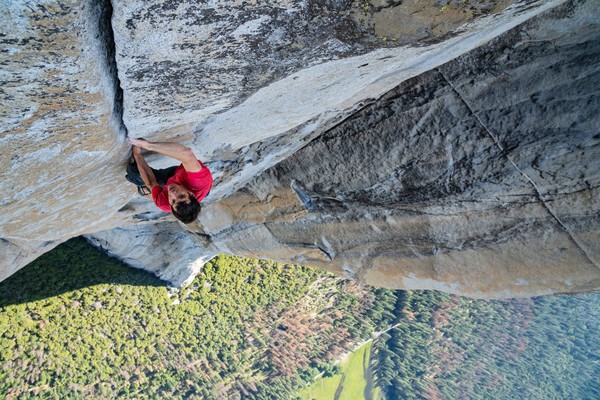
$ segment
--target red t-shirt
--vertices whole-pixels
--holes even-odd
[[[190,172],[186,171],[182,164],[175,170],[175,174],[167,180],[166,186],[161,186],[157,185],[152,188],[152,197],[156,205],[163,211],[172,212],[168,198],[168,184],[175,183],[184,186],[194,194],[198,201],[202,201],[206,196],[212,187],[213,179],[210,170],[200,162],[202,169],[197,172]]]

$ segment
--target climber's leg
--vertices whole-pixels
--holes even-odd
[[[168,179],[172,177],[175,173],[175,170],[179,167],[177,166],[173,166],[168,168],[162,169],[152,169],[155,175],[158,184],[162,186],[165,186]]]
[[[138,187],[138,193],[143,196],[145,196],[151,193],[148,187],[144,183],[139,172],[138,167],[136,162],[132,158],[132,161],[128,163],[126,171],[127,173],[125,177],[130,182],[134,184]],[[166,185],[167,180],[174,175],[177,166],[173,166],[168,168],[162,169],[151,169],[155,175],[158,184],[162,186]]]

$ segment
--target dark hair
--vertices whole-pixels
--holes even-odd
[[[174,216],[181,221],[186,224],[194,222],[197,218],[201,210],[201,205],[195,196],[189,194],[189,203],[182,202],[175,204],[176,208],[171,205],[171,210]]]

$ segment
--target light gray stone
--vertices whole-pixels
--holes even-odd
[[[440,42],[424,42],[419,46],[393,46],[353,21],[351,2],[334,3],[319,1],[297,2],[284,1],[262,4],[210,2],[199,4],[195,2],[157,3],[142,1],[115,3],[114,27],[120,80],[124,90],[124,120],[132,135],[164,140],[175,137],[193,147],[199,157],[215,169],[216,183],[210,201],[222,198],[241,188],[262,171],[287,158],[305,144],[396,86],[400,82],[443,64],[562,2],[526,2],[507,9],[502,13],[475,19]],[[267,39],[272,32],[279,32],[287,45],[270,45]],[[324,45],[334,38],[344,46],[332,48]],[[158,157],[155,165],[164,167],[168,161]],[[349,25],[350,32],[335,34]],[[242,157],[246,163],[237,162]]]
[[[77,234],[115,227],[110,218],[131,196],[131,192],[113,190],[116,177],[122,176],[122,163],[127,157],[115,82],[116,72],[111,62],[107,41],[106,8],[101,3],[89,1],[42,2],[10,1],[0,3],[0,13],[3,23],[0,41],[1,60],[0,149],[0,193],[0,237],[10,240],[62,241]]]

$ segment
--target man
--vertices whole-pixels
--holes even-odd
[[[153,201],[163,211],[172,212],[174,216],[187,225],[196,220],[201,208],[200,202],[206,197],[212,187],[213,179],[209,169],[198,160],[191,149],[178,143],[166,142],[152,142],[139,138],[127,138],[132,145],[132,151],[135,162],[128,165],[126,178],[137,185],[140,193],[146,195],[151,193]],[[148,165],[141,153],[141,149],[159,153],[181,161],[181,165],[161,170],[155,170]],[[145,188],[148,192],[142,192]]]

